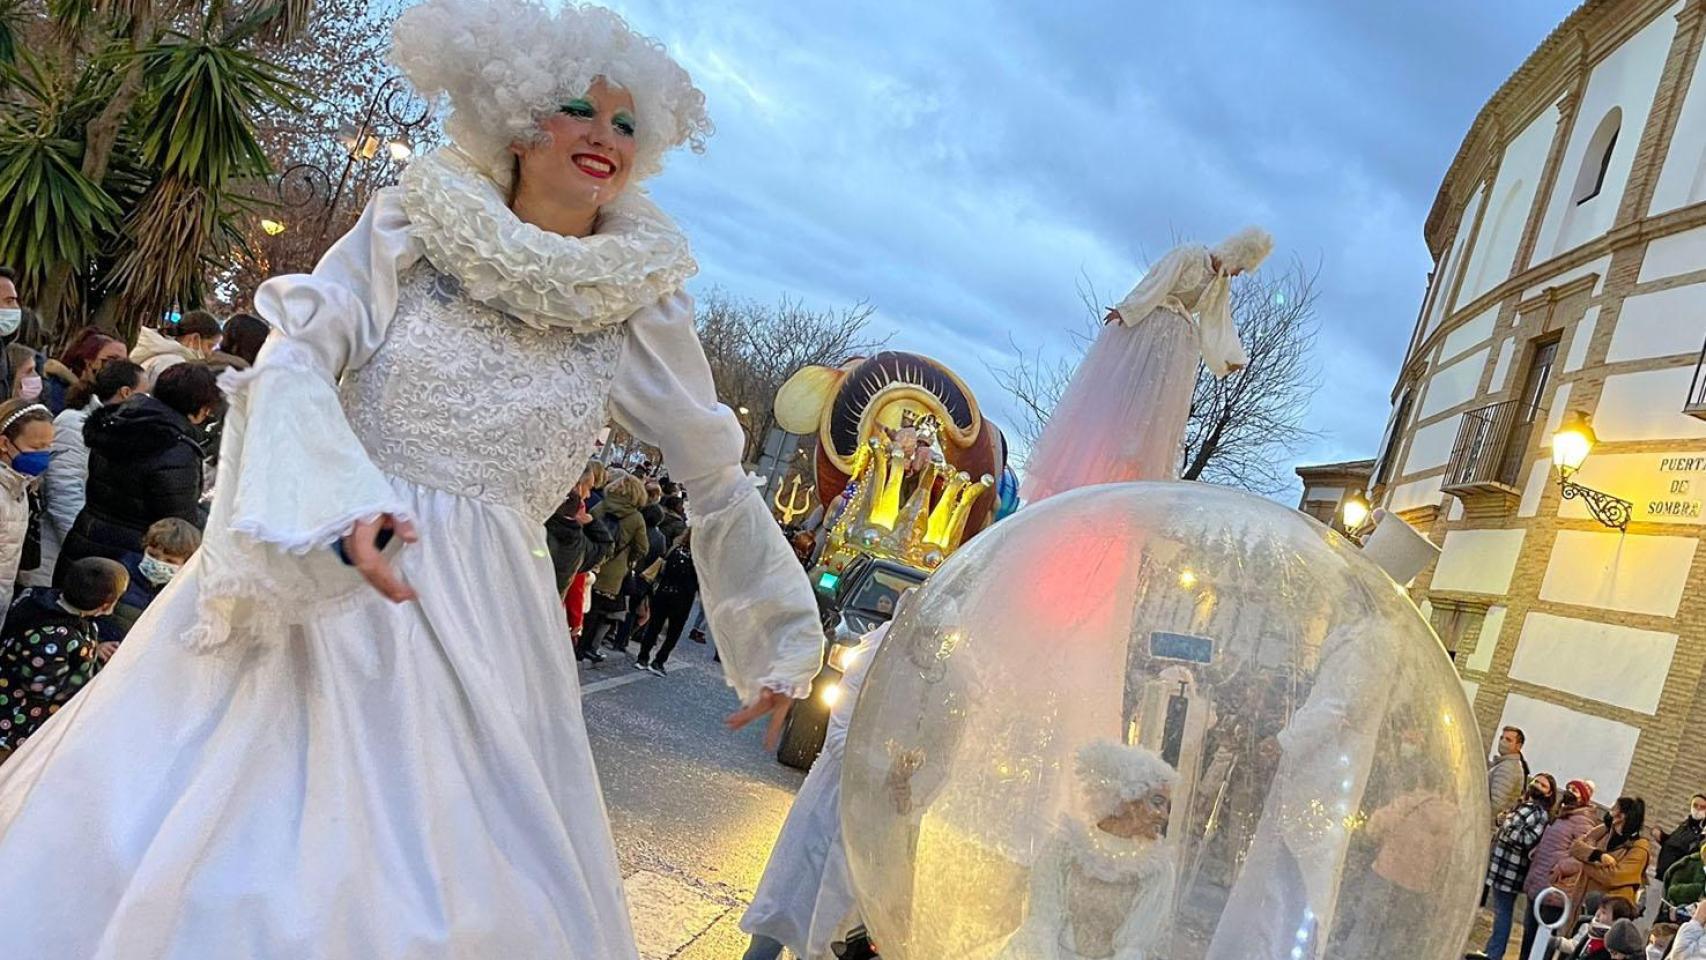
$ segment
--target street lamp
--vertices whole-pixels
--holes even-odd
[[[1581,499],[1595,519],[1605,526],[1625,531],[1630,520],[1633,503],[1576,483],[1571,479],[1579,470],[1598,441],[1585,414],[1580,411],[1570,411],[1553,437],[1553,460],[1559,474],[1562,495],[1564,499]]]
[[[281,204],[297,208],[325,196],[325,207],[320,219],[318,240],[323,241],[338,203],[357,162],[368,163],[377,157],[383,148],[390,160],[401,164],[412,156],[411,135],[425,126],[430,115],[430,104],[423,103],[416,111],[411,109],[412,95],[402,75],[393,75],[380,84],[368,102],[359,123],[341,125],[334,138],[343,149],[345,161],[334,186],[330,173],[322,165],[309,161],[296,164],[281,172],[275,189]],[[384,138],[380,132],[380,122],[396,130],[396,137]],[[264,221],[261,226],[271,235],[277,235]]]
[[[1372,507],[1363,491],[1358,490],[1350,494],[1341,504],[1340,513],[1345,533],[1355,540],[1372,513]]]

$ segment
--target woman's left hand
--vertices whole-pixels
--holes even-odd
[[[770,718],[764,741],[766,750],[775,750],[779,745],[783,726],[794,701],[791,697],[778,691],[765,689],[753,703],[728,716],[724,722],[731,731],[741,729],[760,717],[769,714]]]

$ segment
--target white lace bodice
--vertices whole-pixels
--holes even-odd
[[[562,329],[536,329],[464,295],[459,282],[422,259],[400,277],[397,311],[386,339],[368,362],[344,375],[339,396],[353,429],[375,464],[387,474],[427,487],[511,507],[534,519],[547,517],[577,479],[608,416],[607,400],[622,350],[624,327],[616,326],[585,335]]]

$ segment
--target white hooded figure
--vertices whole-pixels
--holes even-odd
[[[1179,457],[1199,363],[1217,378],[1225,378],[1250,364],[1232,316],[1231,279],[1258,268],[1272,250],[1272,236],[1251,226],[1212,246],[1189,244],[1175,248],[1152,265],[1139,284],[1112,310],[1053,411],[1029,459],[1021,494],[1027,504],[1089,484],[1179,479]]]
[[[1177,869],[1173,845],[1165,838],[1176,771],[1151,749],[1101,739],[1082,747],[1077,754],[1077,773],[1088,819],[1064,816],[1031,868],[1024,921],[996,956],[1001,960],[1140,960],[1158,955],[1168,928]]]

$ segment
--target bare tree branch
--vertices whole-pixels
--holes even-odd
[[[1199,367],[1181,455],[1181,479],[1205,481],[1271,495],[1291,485],[1291,457],[1317,434],[1302,425],[1310,399],[1320,382],[1311,347],[1317,327],[1316,311],[1318,270],[1295,260],[1281,271],[1264,271],[1239,277],[1233,284],[1231,313],[1252,362],[1244,369],[1220,381]],[[1085,326],[1068,334],[1071,343],[1064,357],[1050,360],[1040,349],[1028,353],[1015,343],[1015,362],[993,371],[1000,385],[1019,403],[1023,420],[1017,430],[1029,448],[1034,445],[1086,349],[1098,331],[1106,307],[1083,278],[1078,289],[1086,308]]]
[[[697,322],[699,336],[712,370],[719,399],[731,408],[748,410],[746,422],[751,444],[761,443],[774,421],[773,402],[777,391],[794,372],[808,365],[838,366],[854,356],[868,355],[885,347],[888,337],[874,337],[867,327],[876,309],[864,300],[838,311],[809,309],[800,299],[784,295],[774,306],[735,298],[716,288],[699,299]]]

